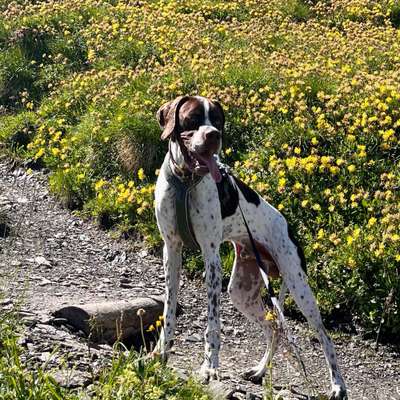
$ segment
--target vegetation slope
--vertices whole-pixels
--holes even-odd
[[[159,139],[160,133],[154,115],[161,104],[182,94],[200,94],[217,99],[223,104],[227,119],[223,159],[235,167],[236,174],[256,189],[288,218],[305,250],[308,263],[309,279],[324,313],[350,313],[369,330],[398,335],[400,324],[400,250],[399,173],[400,101],[400,3],[396,0],[341,0],[319,1],[293,0],[181,1],[177,0],[125,1],[112,0],[16,1],[0,0],[0,141],[33,168],[45,166],[51,170],[50,181],[53,191],[70,207],[88,216],[94,216],[105,226],[139,234],[151,244],[159,243],[153,212],[154,181],[166,147]]]

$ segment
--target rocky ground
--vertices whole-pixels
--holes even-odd
[[[129,241],[114,239],[91,222],[82,220],[63,208],[49,193],[46,177],[42,172],[35,172],[31,175],[3,160],[0,164],[0,289],[5,295],[0,301],[0,313],[17,305],[26,328],[19,342],[28,349],[29,365],[46,365],[58,380],[67,386],[88,385],[101,366],[110,359],[111,349],[108,345],[89,345],[82,332],[75,332],[62,321],[55,320],[50,313],[65,305],[163,294],[163,281],[161,261]],[[400,353],[389,346],[381,346],[375,351],[373,342],[363,340],[360,335],[349,335],[335,332],[333,336],[343,374],[346,380],[350,399],[387,400],[400,398]],[[240,373],[260,358],[264,349],[262,335],[231,306],[228,297],[224,292],[222,299],[223,344],[221,354],[221,379],[229,386],[238,388],[244,398],[262,394],[262,388],[241,380]],[[294,362],[280,349],[273,360],[272,373],[274,392],[280,391],[285,399],[305,399],[307,394],[325,393],[329,388],[328,373],[320,346],[304,323],[289,321],[301,349],[301,355],[306,365],[310,383],[306,384]],[[184,311],[178,320],[178,329],[171,364],[188,372],[197,370],[202,360],[203,343],[202,334],[206,320],[205,288],[202,280],[189,280],[183,277],[180,298]]]

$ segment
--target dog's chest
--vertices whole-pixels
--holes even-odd
[[[215,241],[217,236],[220,241],[228,241],[235,237],[243,235],[244,227],[238,206],[239,202],[239,195],[236,189],[232,185],[228,177],[225,174],[222,181],[216,184],[213,180],[206,177],[191,194],[190,201],[190,216],[196,237],[201,241],[212,237]]]
[[[215,241],[217,237],[221,237],[222,231],[222,226],[221,209],[216,186],[213,180],[206,176],[196,188],[190,193],[189,204],[189,213],[192,224],[197,240],[200,242],[208,241],[208,237],[211,241]]]

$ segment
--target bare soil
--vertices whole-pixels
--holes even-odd
[[[16,168],[4,159],[0,164],[0,289],[5,295],[0,301],[0,312],[18,306],[25,329],[19,342],[28,349],[27,358],[29,366],[45,365],[63,385],[73,387],[90,384],[100,368],[110,359],[111,349],[108,345],[89,345],[82,332],[75,332],[62,321],[53,320],[52,312],[62,306],[79,303],[132,298],[144,295],[159,295],[163,293],[163,276],[161,259],[151,255],[130,241],[112,238],[110,234],[101,230],[93,222],[80,219],[64,208],[49,192],[46,174],[37,171],[29,176],[23,168]],[[376,352],[373,341],[364,340],[361,334],[347,334],[339,332],[331,332],[337,351],[340,365],[348,387],[349,399],[388,400],[400,400],[400,352],[392,347],[381,345]],[[222,294],[222,319],[223,327],[221,357],[221,380],[229,386],[238,388],[243,394],[235,394],[236,398],[254,398],[266,389],[240,379],[240,373],[258,362],[264,351],[263,336],[233,308],[226,293]],[[320,345],[305,323],[288,320],[301,350],[301,356],[306,365],[309,379],[307,384],[295,363],[283,348],[278,349],[271,369],[272,379],[267,379],[266,387],[274,387],[274,393],[280,392],[283,399],[305,399],[307,394],[317,395],[329,391],[328,373]],[[183,276],[180,291],[180,302],[184,311],[178,319],[177,335],[170,364],[188,373],[194,372],[202,363],[203,339],[207,310],[204,284],[201,279],[190,280]]]

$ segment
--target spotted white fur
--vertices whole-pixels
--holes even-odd
[[[205,265],[208,306],[208,316],[205,334],[205,358],[200,372],[205,379],[216,379],[218,375],[220,342],[220,317],[221,263],[219,253],[220,243],[225,242],[242,243],[249,238],[238,208],[231,216],[223,218],[216,184],[208,173],[199,184],[190,192],[190,216],[196,238],[200,246]],[[300,309],[317,333],[325,355],[330,374],[331,386],[331,399],[347,399],[346,388],[338,366],[334,347],[324,328],[316,301],[301,267],[301,263],[296,246],[289,237],[287,222],[280,212],[260,197],[259,205],[247,201],[243,193],[239,190],[239,201],[255,240],[266,248],[278,267],[284,283],[279,297],[282,302],[287,287]],[[164,255],[163,259],[166,284],[166,293],[164,313],[164,327],[156,349],[165,359],[174,336],[176,308],[180,273],[182,261],[181,257],[182,243],[177,230],[173,187],[167,183],[164,165],[157,181],[155,193],[157,223],[164,241]],[[253,263],[249,264],[236,255],[228,290],[233,303],[247,318],[257,324],[264,333],[268,344],[265,354],[258,364],[245,373],[246,378],[256,381],[261,380],[273,355],[278,339],[271,322],[265,320],[265,311],[260,294],[262,279],[257,266]],[[209,125],[208,110],[208,99],[200,98],[205,108],[206,120],[203,125]],[[179,145],[175,142],[171,142],[174,158],[179,152]],[[167,156],[163,163],[170,162]]]

